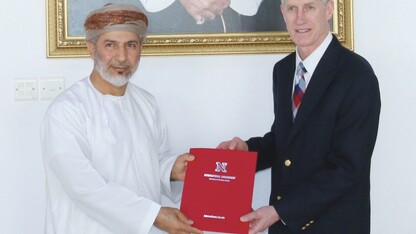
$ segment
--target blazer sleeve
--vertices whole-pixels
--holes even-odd
[[[274,135],[273,131],[271,131],[267,133],[262,137],[253,137],[246,141],[247,144],[250,151],[256,151],[258,154],[256,169],[256,171],[258,171],[266,169],[270,167],[274,161],[272,155],[275,155],[275,153]],[[273,130],[273,125],[272,128]]]

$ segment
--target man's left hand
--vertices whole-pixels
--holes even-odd
[[[179,180],[183,181],[185,177],[186,170],[188,161],[193,161],[195,158],[195,156],[191,154],[187,153],[180,155],[176,160],[171,172],[171,180]]]
[[[255,234],[261,232],[262,232],[275,223],[280,220],[280,217],[273,206],[264,206],[241,217],[240,220],[243,222],[250,222],[249,234]]]

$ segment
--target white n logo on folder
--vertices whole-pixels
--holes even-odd
[[[226,168],[228,163],[224,162],[216,162],[216,167],[215,172],[221,172],[226,173],[227,171],[227,169]]]

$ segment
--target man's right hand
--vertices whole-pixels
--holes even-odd
[[[155,220],[154,225],[160,229],[165,231],[170,234],[201,234],[204,233],[200,230],[191,226],[193,223],[193,221],[187,218],[182,212],[175,208],[166,207],[162,207],[160,210],[158,215]]]
[[[225,141],[221,143],[217,146],[217,149],[231,150],[248,151],[248,147],[247,143],[238,137],[235,137],[231,140],[227,141]]]

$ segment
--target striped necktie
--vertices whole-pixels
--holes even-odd
[[[300,62],[297,68],[295,79],[295,87],[293,92],[292,105],[293,118],[295,118],[299,107],[305,92],[306,88],[306,84],[305,80],[304,75],[307,71],[302,62]]]

